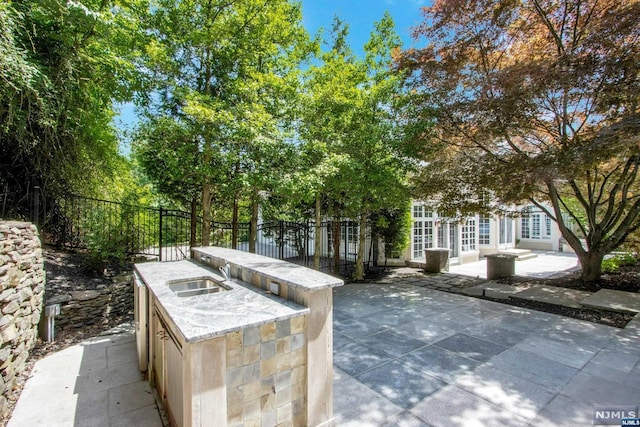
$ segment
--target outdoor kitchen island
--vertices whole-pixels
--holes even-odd
[[[192,259],[174,262],[136,264],[134,273],[140,284],[136,292],[144,292],[144,309],[136,308],[136,333],[147,340],[144,351],[139,350],[142,370],[146,367],[151,384],[155,387],[172,425],[182,426],[275,426],[282,425],[305,426],[333,426],[332,341],[332,288],[343,284],[342,280],[313,270],[283,261],[225,248],[204,247],[192,249]]]

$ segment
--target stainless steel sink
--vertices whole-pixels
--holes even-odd
[[[202,277],[198,278],[182,279],[168,282],[167,285],[174,293],[177,297],[188,297],[221,292],[232,289],[230,286],[226,285],[211,277]]]

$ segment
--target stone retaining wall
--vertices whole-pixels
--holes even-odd
[[[111,319],[122,316],[133,316],[133,299],[132,276],[131,272],[112,277],[110,285],[102,285],[95,290],[72,291],[54,296],[45,300],[45,305],[60,304],[60,314],[55,319],[55,328],[57,333],[63,330],[78,328],[94,324],[107,324]]]
[[[38,337],[38,325],[41,316],[45,281],[41,243],[35,226],[31,223],[11,221],[0,221],[0,380],[0,414],[5,414],[7,407],[7,398],[15,387],[18,376],[24,371],[28,357]]]

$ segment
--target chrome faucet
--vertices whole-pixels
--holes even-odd
[[[220,267],[219,266],[219,270],[222,274],[225,279],[226,280],[230,280],[231,276],[231,272],[229,263],[226,261],[225,260],[225,265]]]

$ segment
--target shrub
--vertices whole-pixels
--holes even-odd
[[[602,273],[612,273],[616,272],[623,266],[631,266],[636,264],[638,260],[633,254],[629,253],[623,253],[619,254],[616,254],[610,258],[603,260],[602,265]]]

